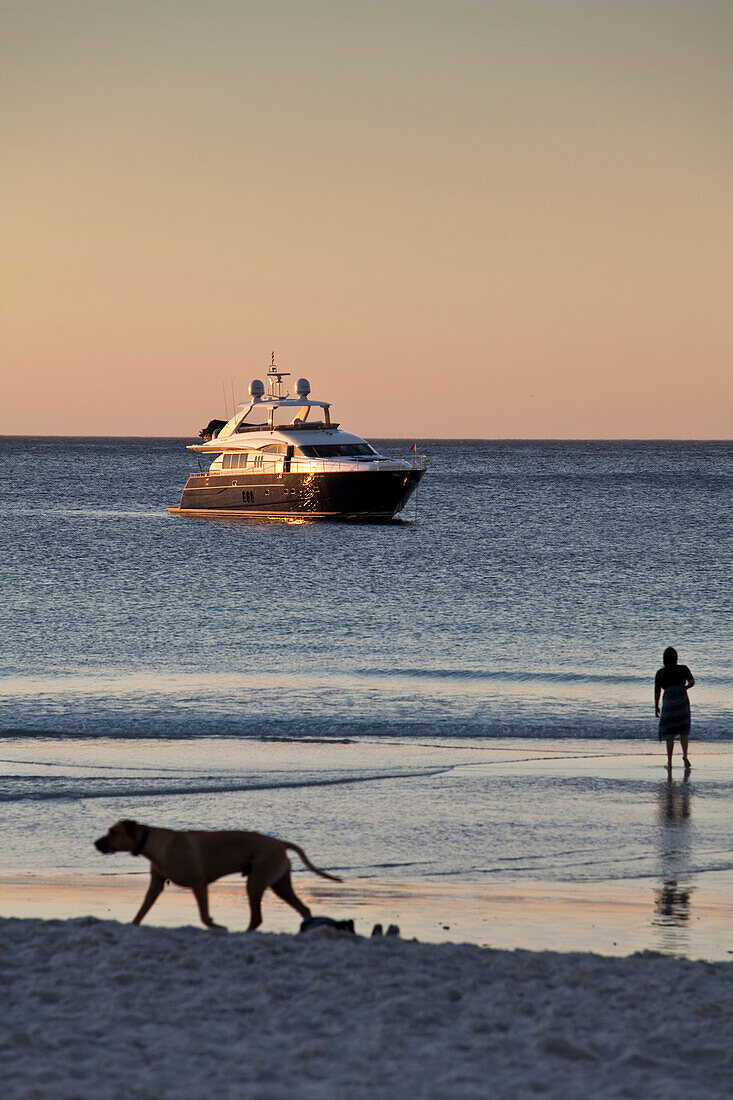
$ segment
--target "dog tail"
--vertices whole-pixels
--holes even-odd
[[[323,871],[314,866],[308,858],[302,848],[293,843],[286,843],[286,848],[295,851],[307,868],[318,875],[327,879],[338,882],[343,882],[342,878]]]

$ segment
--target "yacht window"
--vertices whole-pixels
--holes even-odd
[[[248,459],[248,453],[244,453],[242,454],[223,454],[222,469],[240,469],[246,467]]]
[[[259,449],[264,453],[287,454],[287,445],[283,443],[274,443],[272,444],[266,445]]]
[[[375,451],[367,443],[353,444],[334,444],[302,445],[300,449],[304,456],[311,458],[321,458],[367,456],[376,455]]]

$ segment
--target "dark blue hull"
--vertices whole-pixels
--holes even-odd
[[[314,473],[193,474],[185,486],[179,507],[170,507],[170,513],[195,516],[296,518],[301,517],[331,519],[390,519],[404,508],[424,473],[421,469]]]

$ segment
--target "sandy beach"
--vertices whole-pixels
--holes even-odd
[[[231,929],[228,935],[200,928],[191,892],[169,886],[139,929],[129,924],[145,889],[148,868],[93,875],[13,875],[0,881],[0,941],[4,962],[0,978],[4,1005],[0,1061],[4,1097],[21,1100],[54,1096],[89,1098],[201,1097],[328,1100],[334,1097],[427,1098],[606,1097],[727,1098],[732,1068],[733,951],[731,945],[733,877],[729,871],[709,872],[683,890],[651,879],[593,882],[487,882],[353,879],[343,884],[323,883],[306,871],[296,874],[296,889],[316,913],[354,920],[357,935],[320,928],[298,935],[299,917],[270,894],[265,898],[263,931],[247,936],[245,884],[231,877],[210,887],[211,912]],[[376,922],[401,926],[401,937],[371,937]]]
[[[102,825],[131,806],[151,819],[180,814],[180,798],[136,785],[79,802],[65,775],[79,767],[93,792],[96,754],[115,766],[109,745],[93,749],[44,741],[31,747],[63,786],[41,779],[43,797],[7,804],[5,860],[0,884],[3,1015],[0,1069],[6,1097],[14,1098],[243,1097],[251,1098],[420,1097],[442,1100],[492,1096],[721,1098],[728,1095],[731,1072],[733,873],[728,865],[725,812],[732,760],[727,746],[696,746],[696,781],[661,783],[654,749],[624,745],[604,754],[584,746],[346,746],[330,749],[332,767],[352,782],[319,789],[319,805],[350,821],[342,836],[308,822],[309,804],[283,776],[316,774],[309,746],[238,746],[221,756],[214,795],[198,780],[199,754],[212,752],[210,743],[179,756],[174,783],[194,777],[205,814],[234,814],[246,793],[247,813],[309,838],[310,851],[330,854],[347,881],[327,884],[296,866],[295,888],[317,914],[354,919],[357,935],[318,930],[297,936],[298,916],[270,894],[265,898],[263,930],[246,936],[247,908],[242,879],[228,878],[210,887],[211,911],[230,934],[201,930],[191,892],[169,886],[139,929],[129,925],[145,890],[149,866],[128,856],[101,858],[90,843]],[[487,823],[468,846],[446,833],[451,812],[472,792]],[[157,765],[167,748],[125,744],[116,750],[126,769]],[[418,806],[428,783],[433,817],[423,810],[417,837],[405,832],[398,811]],[[5,769],[23,783],[31,745],[6,749]],[[370,937],[376,923],[400,925],[401,937]],[[560,835],[551,827],[572,812],[578,825]],[[385,823],[378,837],[370,839],[374,819]],[[375,776],[377,751],[385,774]]]
[[[733,1066],[729,1011],[733,992],[733,964],[674,959],[648,953],[618,960],[580,953],[497,951],[470,945],[428,944],[318,929],[300,936],[206,932],[193,929],[134,928],[88,917],[69,921],[2,920],[4,1017],[0,1062],[5,1097],[246,1097],[258,1100],[338,1097],[514,1098],[519,1097],[727,1097]]]
[[[5,844],[0,872],[0,932],[4,1012],[0,1073],[8,1097],[146,1098],[151,1097],[357,1098],[590,1097],[727,1098],[732,1069],[733,897],[729,811],[733,758],[728,745],[695,744],[693,779],[676,772],[669,785],[656,744],[351,742],[342,744],[16,740],[4,745],[4,772],[11,797],[1,807]],[[211,912],[230,934],[202,930],[191,893],[169,886],[139,929],[129,925],[146,889],[148,866],[143,858],[99,855],[92,841],[119,817],[131,815],[143,821],[208,828],[236,822],[300,840],[317,864],[345,877],[343,884],[322,882],[294,860],[294,887],[316,914],[354,920],[357,936],[315,930],[298,936],[299,917],[272,895],[265,896],[263,929],[249,936],[244,882],[233,876],[211,886]],[[401,938],[370,938],[375,923],[399,925]]]

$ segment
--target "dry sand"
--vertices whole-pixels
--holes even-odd
[[[0,920],[2,1020],[0,1027],[0,1075],[6,1100],[38,1098],[246,1098],[250,1100],[364,1099],[507,1100],[536,1095],[561,1098],[629,1097],[689,1100],[728,1097],[733,1076],[733,963],[709,963],[647,954],[615,959],[577,953],[505,952],[470,945],[410,943],[396,938],[371,939],[320,929],[301,936],[209,932],[190,928],[134,927],[88,917],[70,921]]]

